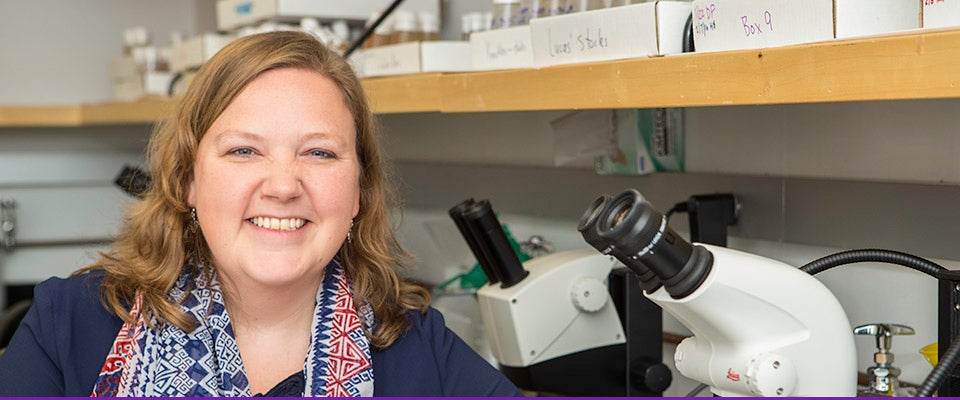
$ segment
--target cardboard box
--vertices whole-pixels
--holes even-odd
[[[655,109],[624,109],[616,110],[616,125],[617,147],[608,154],[595,157],[595,172],[601,175],[642,175],[657,172],[684,172],[685,153],[684,148],[684,108],[657,108]]]
[[[402,75],[426,72],[464,72],[472,70],[471,53],[470,43],[465,41],[427,41],[425,42],[415,42],[384,46],[367,49],[355,53],[358,58],[356,66],[358,74],[362,77],[368,77]]]
[[[920,28],[920,3],[916,0],[766,0],[693,0],[694,41],[697,52],[706,52],[774,47],[831,40],[835,38],[846,38],[880,34]]]
[[[213,33],[206,33],[192,38],[172,47],[170,62],[170,69],[175,72],[185,71],[190,69],[197,68],[210,58],[227,44],[234,39],[234,35],[228,35]]]
[[[682,40],[684,25],[691,11],[691,3],[679,1],[658,1],[627,6],[535,19],[530,22],[533,45],[535,67],[555,65],[664,55],[682,52]]]
[[[534,68],[534,61],[533,46],[530,25],[472,33],[470,39],[473,65],[474,69],[479,71],[524,68]]]
[[[385,8],[389,2],[382,0],[218,0],[217,7],[217,14],[218,30],[230,30],[241,26],[255,24],[266,20],[290,22],[298,22],[301,17],[312,17],[327,21],[332,20],[365,21],[375,12]],[[439,0],[407,0],[401,5],[400,9],[412,11],[428,11],[440,16],[440,7]]]
[[[922,21],[922,28],[936,28],[960,26],[960,0],[923,0]]]

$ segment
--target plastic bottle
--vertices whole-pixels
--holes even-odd
[[[533,19],[537,18],[540,14],[541,6],[540,8],[541,0],[521,0],[520,17],[517,25],[527,25]]]
[[[428,41],[435,41],[440,39],[440,32],[439,20],[436,13],[426,11],[422,11],[417,14],[421,33],[421,40]]]
[[[382,12],[379,11],[372,13],[364,25],[364,32],[378,19]],[[362,48],[368,48],[373,47],[377,34],[375,30],[365,39]]]
[[[470,36],[473,31],[472,26],[472,22],[475,15],[480,15],[480,13],[466,13],[461,16],[461,39],[466,41],[470,39]]]
[[[544,13],[541,14],[540,17],[562,15],[568,12],[567,0],[541,0],[541,5],[544,9]]]
[[[391,44],[394,30],[393,26],[394,22],[394,16],[389,16],[374,30],[374,38],[372,42],[372,47],[381,46]]]
[[[611,7],[630,5],[643,3],[650,2],[649,0],[613,0]]]
[[[411,11],[398,10],[393,13],[394,19],[393,29],[394,30],[391,42],[393,44],[420,41],[422,37],[422,33],[418,27],[416,15]]]
[[[510,27],[518,25],[520,17],[520,13],[521,5],[520,0],[493,0],[493,19],[491,29],[498,29]]]

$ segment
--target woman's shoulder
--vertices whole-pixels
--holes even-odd
[[[101,269],[65,278],[52,277],[37,284],[34,290],[34,306],[42,313],[52,317],[54,316],[63,323],[74,324],[103,323],[113,325],[121,321],[106,309],[100,299],[100,287],[105,274]]]
[[[103,270],[95,270],[78,275],[74,275],[66,278],[54,277],[49,278],[37,284],[34,290],[34,303],[45,301],[56,303],[61,303],[72,308],[79,307],[88,307],[92,304],[99,305],[100,286],[105,274]]]

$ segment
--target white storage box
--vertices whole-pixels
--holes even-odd
[[[470,37],[470,43],[472,54],[473,67],[476,71],[527,68],[535,67],[530,25],[523,26],[472,33]]]
[[[363,77],[402,75],[426,72],[464,72],[472,70],[471,53],[470,43],[465,41],[427,41],[406,43],[365,49],[356,53],[358,69],[358,74]]]
[[[706,52],[773,47],[820,41],[832,40],[834,36],[833,15],[833,0],[722,0],[693,0],[694,43],[697,52]]]
[[[921,6],[919,1],[915,0],[834,0],[835,38],[839,39],[882,34],[908,30],[921,28]]]
[[[691,11],[691,3],[676,1],[658,1],[627,6],[535,19],[530,22],[534,54],[535,67],[566,64],[654,56],[678,53],[682,52],[683,33],[684,25]]]
[[[175,72],[179,72],[199,67],[203,63],[208,60],[217,52],[235,38],[231,35],[225,35],[213,33],[206,33],[185,41],[173,47],[171,51],[170,69]]]
[[[923,28],[936,28],[960,26],[960,0],[923,0],[922,21]]]
[[[230,30],[241,26],[254,24],[266,20],[295,22],[304,17],[311,17],[323,20],[342,20],[365,21],[375,12],[387,7],[391,3],[387,0],[218,0],[217,7],[217,14],[218,30]],[[407,0],[401,5],[400,9],[412,11],[428,11],[440,15],[439,0]]]
[[[919,0],[723,0],[693,0],[694,41],[697,52],[705,52],[773,47],[887,33],[920,28]]]

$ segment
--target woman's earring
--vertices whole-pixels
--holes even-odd
[[[188,227],[191,233],[195,233],[198,229],[199,227],[199,223],[196,208],[191,208],[191,221]]]
[[[354,222],[352,218],[351,221],[350,227],[348,231],[346,239],[348,243],[350,243],[352,242],[351,235],[352,229],[354,225]]]

